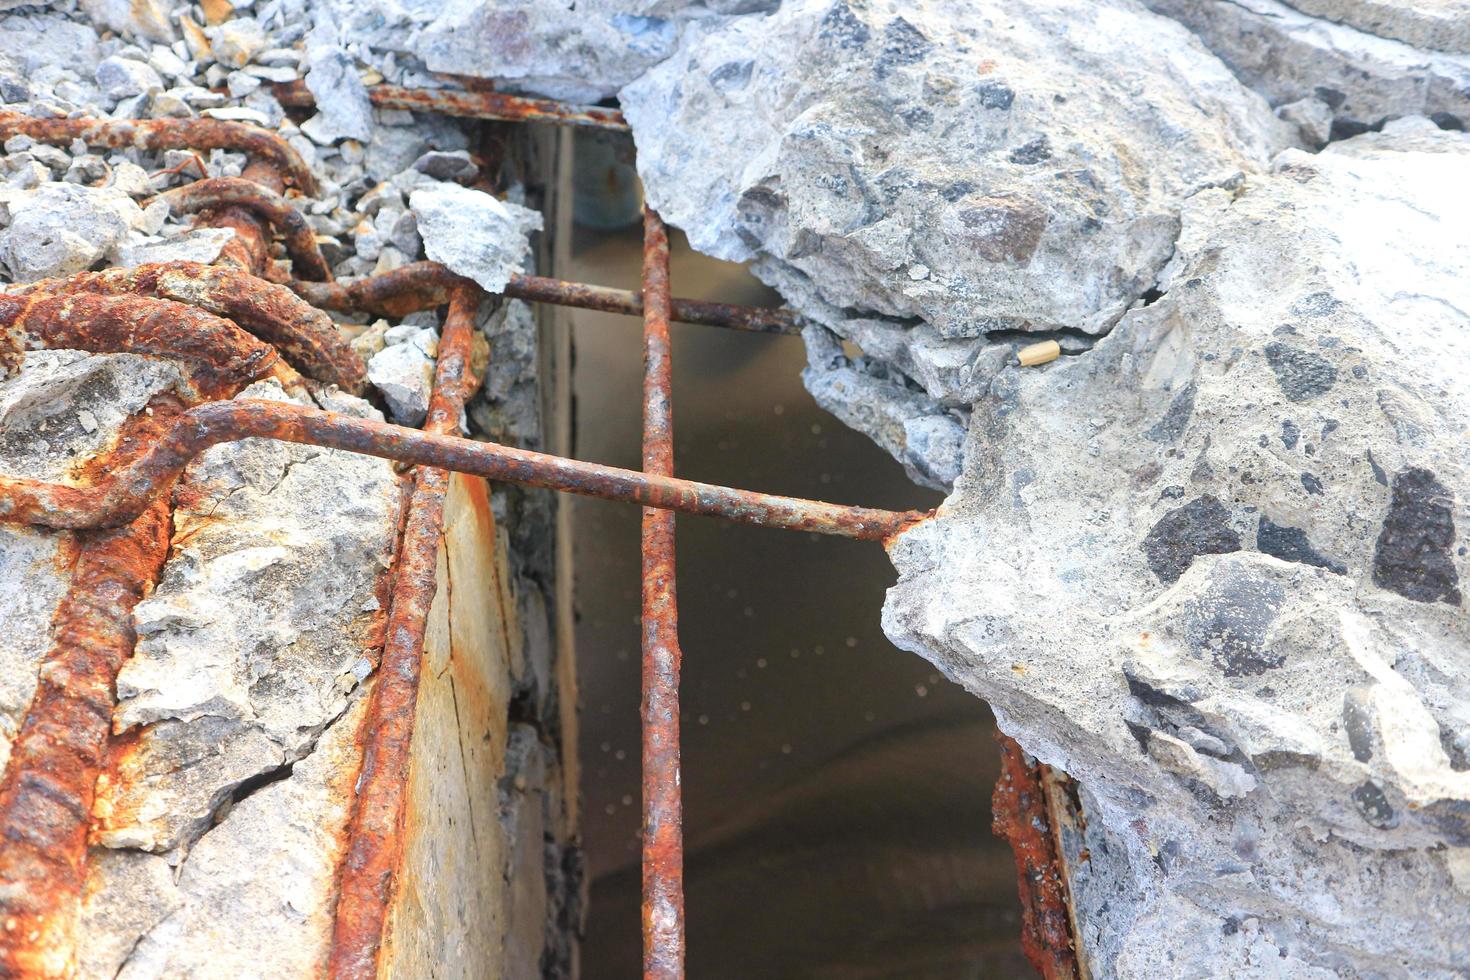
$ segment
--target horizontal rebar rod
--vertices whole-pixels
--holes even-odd
[[[390,272],[346,283],[292,282],[290,287],[309,303],[321,309],[398,317],[446,303],[451,290],[473,284],[438,263],[424,261],[408,264]],[[506,297],[642,317],[644,300],[639,292],[531,275],[513,275],[501,293]],[[770,334],[798,334],[801,328],[794,313],[786,309],[758,307],[676,298],[672,299],[672,319],[679,322]]]
[[[0,479],[0,522],[37,524],[57,528],[117,527],[133,519],[202,451],[216,444],[257,437],[343,450],[530,486],[726,519],[740,523],[868,540],[883,540],[928,516],[922,512],[900,512],[840,505],[729,488],[570,459],[345,416],[284,403],[246,399],[211,403],[190,409],[141,457],[91,486],[73,486],[26,479]]]
[[[552,100],[519,96],[496,92],[474,92],[450,89],[417,89],[385,84],[367,86],[368,97],[375,107],[436,113],[453,117],[516,122],[539,122],[562,126],[588,127],[616,131],[629,131],[628,125],[619,110],[564,103]],[[315,107],[315,98],[302,81],[294,81],[274,86],[274,94],[283,107],[310,108]]]

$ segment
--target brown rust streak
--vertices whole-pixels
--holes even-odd
[[[364,278],[348,284],[334,283],[293,282],[291,288],[313,305],[327,310],[364,312],[394,317],[443,304],[454,287],[470,282],[435,262],[415,262],[383,275]],[[641,317],[643,313],[643,297],[637,292],[530,275],[514,275],[502,292],[507,297]],[[794,313],[786,310],[673,298],[670,319],[679,322],[770,334],[798,334],[801,328]]]
[[[0,111],[0,142],[18,133],[44,143],[66,146],[77,138],[90,145],[118,148],[134,147],[147,150],[180,149],[222,149],[242,152],[277,171],[304,194],[314,195],[318,186],[308,166],[283,138],[268,130],[239,123],[205,118],[137,120],[35,118],[12,111]]]
[[[436,575],[449,473],[442,468],[420,467],[416,472],[407,523],[395,571],[385,643],[372,702],[365,724],[366,740],[359,785],[348,836],[348,849],[342,864],[327,973],[336,980],[369,980],[377,976],[377,960],[402,848],[412,738],[427,619],[437,586]],[[478,383],[469,367],[480,291],[464,289],[454,293],[445,323],[425,429],[438,435],[458,431],[461,412]]]
[[[72,582],[53,619],[51,645],[41,664],[37,688],[15,741],[0,787],[0,948],[0,976],[57,977],[70,975],[78,905],[84,880],[88,825],[98,778],[107,760],[116,673],[133,651],[132,609],[159,573],[169,547],[170,525],[167,499],[160,497],[129,525],[120,529],[82,532]],[[121,446],[140,448],[157,437],[184,406],[167,394],[151,400],[150,411],[131,418],[121,429]],[[93,476],[101,464],[92,462]]]
[[[276,351],[226,320],[176,302],[131,295],[0,295],[0,365],[10,370],[18,367],[24,350],[40,348],[83,350],[98,353],[131,352],[186,362],[195,393],[201,398],[226,396],[269,372],[277,361]]]
[[[516,122],[540,122],[554,125],[588,127],[628,132],[629,127],[620,111],[598,107],[574,105],[551,100],[525,97],[490,91],[469,92],[450,89],[415,89],[379,83],[367,88],[370,101],[379,108],[418,111],[463,118]],[[302,81],[274,85],[274,94],[284,107],[311,108],[315,106],[314,96]]]
[[[297,276],[304,280],[327,282],[332,280],[331,271],[318,247],[314,233],[304,216],[283,197],[256,181],[243,178],[218,177],[199,180],[162,193],[156,198],[167,202],[176,213],[194,213],[229,206],[237,207],[269,223],[283,239]]]
[[[675,980],[684,976],[685,935],[684,922],[682,812],[680,777],[679,681],[682,655],[678,641],[674,533],[676,516],[670,511],[645,507],[642,516],[642,701],[641,705],[643,825],[642,870],[643,973],[646,980]],[[644,356],[642,456],[644,472],[659,476],[673,476],[669,248],[666,228],[657,213],[645,206],[643,265]]]
[[[267,282],[238,269],[179,261],[79,274],[65,279],[39,281],[16,288],[15,293],[34,295],[90,294],[111,295],[134,294],[183,303],[227,319],[276,348],[285,359],[307,376],[357,394],[366,387],[365,365],[348,340],[326,314],[307,303],[285,286]]]
[[[883,541],[929,515],[921,512],[899,512],[834,504],[747,491],[573,460],[496,444],[433,434],[278,402],[239,399],[193,407],[135,463],[117,468],[109,477],[85,489],[26,479],[0,479],[0,523],[28,523],[60,528],[112,527],[133,519],[200,452],[213,445],[254,436],[359,453],[530,486],[725,519],[751,525],[879,541]]]
[[[1022,943],[1024,954],[1045,980],[1076,980],[1078,971],[1070,920],[1068,890],[1050,823],[1040,767],[1028,763],[1020,746],[1010,737],[996,733],[1001,749],[1001,770],[992,799],[993,831],[1011,845],[1015,859],[1022,910]]]

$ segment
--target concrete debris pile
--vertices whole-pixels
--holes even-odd
[[[309,977],[323,974],[359,775],[409,477],[379,458],[263,439],[215,446],[191,464],[162,513],[157,566],[130,599],[112,597],[81,616],[113,610],[130,652],[115,675],[115,702],[89,756],[101,772],[79,808],[55,793],[45,819],[75,826],[64,846],[41,847],[41,863],[25,866],[21,847],[0,849],[8,934],[0,953],[4,975],[102,977]],[[198,319],[248,352],[230,368],[253,378],[206,394],[316,406],[345,415],[422,424],[435,368],[438,316],[431,311],[371,324],[310,309],[281,284],[285,269],[230,269],[234,249],[251,249],[247,231],[177,196],[208,178],[261,180],[253,156],[234,148],[148,147],[149,140],[24,135],[34,120],[143,120],[141,127],[230,122],[265,127],[305,165],[284,196],[286,255],[299,279],[384,273],[425,257],[440,258],[494,290],[529,265],[540,213],[488,194],[483,177],[520,179],[472,150],[472,131],[445,119],[368,107],[362,74],[327,11],[287,0],[253,3],[85,0],[0,13],[0,127],[0,276],[9,294],[75,294],[74,309],[150,316],[148,330],[202,308],[220,317],[283,309],[348,353],[354,383],[312,372],[285,343],[277,353],[219,318]],[[578,869],[559,745],[559,680],[549,631],[546,557],[506,558],[504,538],[548,536],[552,514],[488,499],[479,481],[453,481],[447,507],[455,532],[440,561],[472,585],[434,605],[426,648],[437,672],[421,689],[410,811],[390,929],[393,969],[419,976],[425,962],[466,975],[544,962],[550,974],[569,969]],[[167,355],[27,349],[0,379],[0,475],[88,485],[109,453],[132,453],[202,389]],[[0,528],[0,763],[20,773],[23,734],[55,687],[76,682],[56,654],[86,646],[70,621],[89,547],[108,535],[3,524]],[[464,425],[539,449],[536,328],[524,309],[486,302],[476,321],[488,343],[512,356],[474,403]],[[321,103],[316,115],[288,117],[270,86],[303,78]],[[26,791],[24,773],[0,786],[0,819],[11,834]],[[35,885],[48,861],[68,900]],[[7,323],[26,316],[22,301],[6,295]],[[326,259],[314,275],[298,245]]]

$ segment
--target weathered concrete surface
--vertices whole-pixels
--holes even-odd
[[[392,557],[400,491],[391,465],[379,459],[266,440],[250,440],[212,448],[192,464],[175,499],[174,542],[159,584],[134,613],[139,638],[134,656],[119,673],[114,728],[120,734],[139,729],[119,761],[119,773],[99,796],[97,840],[109,846],[186,853],[238,786],[305,757],[325,727],[344,711],[353,688],[369,673],[379,609],[378,585]],[[272,382],[247,388],[244,397],[287,399]],[[377,414],[359,401],[357,414]]]
[[[1131,312],[1092,351],[1037,369],[1006,368],[974,409],[963,474],[939,518],[903,536],[891,553],[901,575],[883,611],[886,632],[992,703],[1002,728],[1083,785],[1090,855],[1072,881],[1094,975],[1129,977],[1219,975],[1457,977],[1470,959],[1470,621],[1463,610],[1470,489],[1464,434],[1470,424],[1470,291],[1462,272],[1470,256],[1470,205],[1453,188],[1470,164],[1470,137],[1408,119],[1312,155],[1291,150],[1236,191],[1205,191],[1187,202],[1180,242],[1155,304]]]
[[[1274,0],[1142,0],[1150,8],[1184,23],[1245,82],[1278,106],[1312,98],[1326,103],[1343,135],[1350,135],[1394,117],[1423,114],[1457,129],[1470,124],[1470,56],[1462,40],[1470,29],[1470,17],[1461,3],[1425,3],[1421,0],[1388,0],[1377,4],[1355,0],[1311,0],[1290,5]],[[1425,50],[1399,38],[1442,39],[1446,45],[1442,50]],[[1343,22],[1312,16],[1307,9],[1337,10]],[[1437,8],[1446,15],[1436,28],[1429,13]]]

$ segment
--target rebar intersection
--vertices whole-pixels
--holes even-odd
[[[137,352],[185,362],[190,403],[147,414],[128,450],[89,463],[90,482],[77,486],[0,478],[0,521],[77,530],[85,540],[70,594],[100,625],[60,633],[48,663],[78,656],[95,665],[87,676],[56,670],[61,687],[39,689],[0,785],[0,834],[14,841],[33,820],[35,792],[60,799],[44,778],[50,770],[73,773],[42,862],[9,847],[0,862],[0,880],[18,887],[0,905],[29,927],[0,933],[0,972],[64,955],[73,944],[92,789],[104,760],[96,744],[69,763],[25,747],[56,743],[57,711],[64,731],[91,731],[76,712],[105,722],[87,738],[105,743],[116,672],[132,650],[131,607],[157,574],[167,547],[168,493],[191,458],[211,444],[263,436],[416,463],[407,522],[392,575],[388,638],[380,659],[334,918],[329,970],[332,977],[374,977],[400,851],[418,676],[449,471],[644,505],[644,975],[666,979],[683,976],[684,928],[678,741],[678,642],[673,560],[674,509],[757,525],[885,541],[928,515],[820,503],[692,482],[673,477],[669,321],[676,320],[764,333],[793,334],[799,325],[789,312],[671,298],[667,234],[657,214],[646,211],[643,289],[638,294],[535,276],[516,276],[503,292],[507,296],[644,317],[644,469],[641,473],[455,437],[461,410],[479,382],[469,374],[469,346],[482,293],[471,283],[430,262],[347,285],[334,284],[308,227],[281,191],[315,189],[310,171],[276,133],[214,120],[40,120],[0,111],[0,139],[21,132],[45,142],[85,141],[108,146],[244,150],[253,157],[244,179],[204,179],[163,195],[172,205],[237,234],[216,265],[175,262],[28,284],[0,296],[0,367],[17,367],[23,351],[42,347]],[[425,431],[339,416],[285,403],[230,399],[251,381],[268,376],[299,389],[302,376],[359,392],[366,382],[361,361],[320,308],[397,314],[449,305]],[[617,113],[499,95],[397,90],[373,97],[376,104],[412,106],[474,117],[626,128]],[[273,230],[283,237],[296,279],[288,292],[268,252]],[[120,599],[99,605],[99,589]]]

